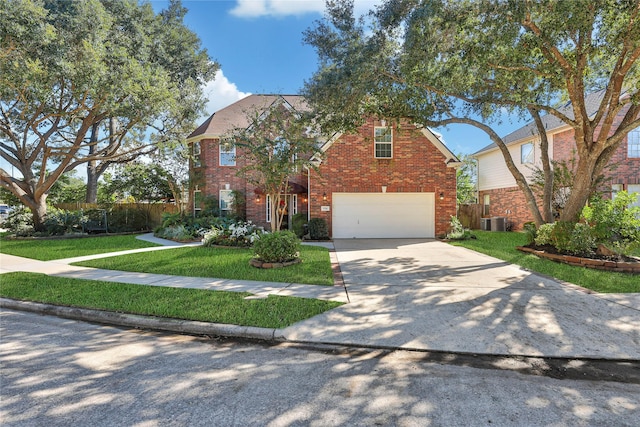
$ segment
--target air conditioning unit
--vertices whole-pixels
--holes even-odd
[[[481,230],[486,231],[491,231],[491,219],[489,218],[481,218]]]
[[[491,231],[506,231],[506,225],[505,227],[506,222],[506,218],[504,217],[494,217],[492,218],[491,219],[491,223],[490,227]]]

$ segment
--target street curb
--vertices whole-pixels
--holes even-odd
[[[2,298],[0,298],[0,307],[4,308],[25,311],[45,315],[53,315],[70,319],[111,325],[180,333],[195,335],[203,335],[233,337],[269,341],[285,341],[282,330],[278,329],[222,324],[147,316],[129,314],[82,308],[61,306]]]

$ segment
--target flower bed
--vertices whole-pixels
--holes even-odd
[[[281,268],[297,264],[302,262],[301,258],[297,258],[292,260],[279,263],[277,262],[265,262],[261,260],[253,257],[250,261],[250,265],[257,268],[267,269],[276,268]]]
[[[609,259],[604,259],[588,258],[571,255],[552,253],[536,248],[520,246],[516,248],[522,252],[531,253],[539,257],[576,266],[618,272],[636,274],[640,274],[640,261],[630,258],[626,260],[620,261]]]

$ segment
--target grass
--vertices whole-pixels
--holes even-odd
[[[45,261],[112,252],[156,246],[156,244],[136,239],[136,235],[120,235],[116,236],[89,237],[61,239],[24,239],[16,240],[0,239],[0,253],[35,259]]]
[[[0,287],[0,296],[13,299],[142,315],[147,315],[188,320],[270,328],[283,328],[341,305],[339,302],[280,296],[270,296],[265,299],[245,300],[249,293],[163,287],[63,278],[34,273],[7,273],[2,275],[2,281]]]
[[[328,250],[321,247],[303,245],[300,252],[302,263],[283,268],[271,269],[259,269],[249,265],[249,261],[253,255],[252,249],[242,248],[206,247],[190,247],[133,254],[79,262],[73,265],[115,270],[196,277],[204,277],[294,283],[322,285],[333,286],[333,275]]]
[[[603,271],[568,265],[540,258],[532,254],[527,254],[517,250],[515,246],[522,246],[526,244],[526,237],[524,233],[506,232],[493,232],[473,231],[478,239],[472,240],[449,242],[453,245],[465,247],[523,267],[529,270],[540,273],[602,293],[627,293],[640,292],[640,280],[638,276],[629,274]]]

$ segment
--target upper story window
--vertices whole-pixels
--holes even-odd
[[[201,165],[201,146],[199,141],[195,141],[192,146],[193,154],[193,166],[196,167],[200,167]]]
[[[375,127],[374,132],[375,158],[392,158],[393,151],[392,130],[390,127]]]
[[[236,146],[229,140],[221,140],[219,145],[220,149],[220,156],[219,162],[220,166],[236,166]]]
[[[534,146],[532,142],[530,142],[521,145],[521,164],[533,164],[534,162]]]
[[[630,131],[627,137],[628,145],[628,158],[640,158],[640,127],[639,127],[631,131]]]

